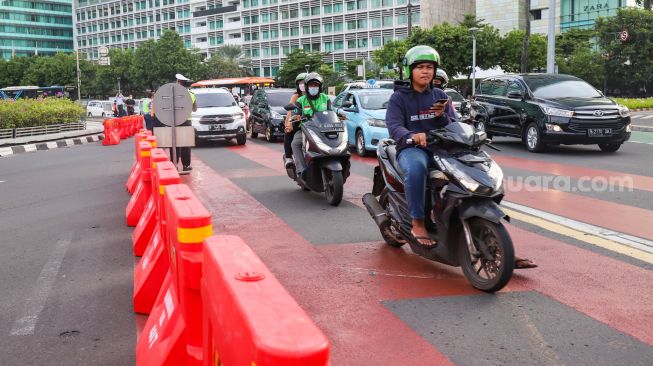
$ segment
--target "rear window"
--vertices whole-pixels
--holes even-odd
[[[268,99],[268,105],[276,107],[280,106],[284,106],[288,104],[289,103],[291,98],[294,93],[295,92],[284,92],[270,93],[267,95]]]
[[[579,79],[558,79],[547,77],[543,78],[524,78],[524,80],[532,92],[535,97],[544,99],[567,98],[598,98],[603,96],[591,85]]]
[[[236,105],[234,98],[230,94],[226,93],[197,93],[196,96],[197,108],[223,107],[227,107]]]

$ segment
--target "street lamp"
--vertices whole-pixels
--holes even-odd
[[[468,29],[472,32],[472,44],[473,48],[472,53],[473,53],[472,58],[472,82],[473,80],[472,87],[472,96],[476,95],[475,94],[475,82],[476,60],[476,35],[479,29],[480,28],[474,27]]]
[[[310,67],[310,65],[309,64],[305,64],[304,66],[307,73],[309,73]]]
[[[117,77],[118,85],[118,94],[122,93],[121,92],[121,87],[120,83],[121,77],[119,76]]]

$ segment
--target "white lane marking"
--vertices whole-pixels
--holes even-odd
[[[57,142],[55,141],[50,141],[52,142],[47,142],[46,144],[49,149],[54,149],[58,147]]]
[[[645,115],[632,115],[631,113],[631,119],[635,119],[643,117]]]
[[[615,242],[649,253],[653,253],[653,241],[623,233],[618,232],[597,226],[574,220],[529,207],[503,200],[502,205],[527,214],[568,227],[575,230],[583,232]]]
[[[44,266],[30,295],[25,301],[23,308],[23,315],[14,322],[10,335],[15,336],[29,335],[33,334],[39,315],[43,309],[58,273],[63,259],[68,247],[72,240],[72,233],[70,233],[58,240],[50,257]]]
[[[26,152],[30,152],[35,151],[37,150],[36,145],[32,144],[27,144],[29,145],[24,145],[24,148]]]
[[[644,119],[649,119],[653,118],[653,114],[649,115],[647,115],[641,118]]]
[[[4,181],[0,180],[0,183],[5,183],[7,181]]]

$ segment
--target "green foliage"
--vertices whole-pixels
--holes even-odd
[[[556,56],[556,62],[558,65],[560,73],[573,75],[582,79],[591,84],[598,89],[603,89],[604,85],[604,61],[601,55],[601,53],[592,51],[588,48],[582,48],[580,47],[568,56]]]
[[[25,99],[20,99],[16,101],[0,101],[0,129],[24,127],[30,127],[54,124],[70,123],[79,121],[84,114],[84,109],[79,105],[67,99],[53,98],[47,98],[43,100]]]
[[[207,61],[205,65],[207,70],[204,78],[211,79],[234,77],[242,76],[242,70],[234,60],[222,57],[220,54],[215,54]]]
[[[653,98],[613,98],[616,102],[629,108],[630,109],[649,108],[653,108]]]
[[[525,31],[521,30],[512,30],[505,35],[501,45],[501,60],[500,65],[502,69],[508,72],[520,72],[521,68],[521,54],[523,46]],[[542,69],[546,67],[546,52],[547,42],[545,36],[538,34],[531,34],[529,39],[528,62],[528,70]]]
[[[482,28],[486,26],[488,25],[484,23],[485,19],[478,19],[476,15],[477,14],[465,14],[463,20],[458,23],[460,25],[466,28]]]
[[[323,60],[323,53],[311,52],[308,53],[299,49],[294,49],[288,56],[280,70],[277,76],[277,84],[283,87],[294,87],[294,82],[295,78],[298,74],[306,71],[304,65],[310,65],[310,71],[318,71],[324,63]]]
[[[407,40],[399,40],[397,41],[390,41],[386,43],[383,47],[373,52],[373,60],[376,64],[386,66],[391,68],[397,65],[401,65],[402,60],[404,56],[409,48],[408,46],[409,44]]]
[[[25,73],[32,65],[36,61],[37,57],[16,57],[9,60],[0,59],[0,88],[8,86],[19,86]]]

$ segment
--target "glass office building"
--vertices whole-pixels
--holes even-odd
[[[8,59],[14,56],[41,55],[52,55],[59,51],[66,52],[73,52],[72,0],[49,0],[45,1],[27,0],[0,0],[0,50],[3,59]]]
[[[195,47],[205,56],[209,56],[226,44],[240,45],[246,55],[252,59],[255,74],[262,76],[275,76],[286,55],[296,48],[311,51],[329,52],[326,61],[335,64],[340,61],[371,57],[371,52],[391,40],[406,38],[408,29],[408,0],[240,0],[137,0],[128,2],[116,0],[75,0],[74,18],[77,48],[87,53],[89,59],[97,59],[99,46],[127,48],[135,48],[147,39],[158,38],[164,29],[174,29],[181,35],[187,48]],[[420,0],[411,0],[412,25],[420,25]]]

